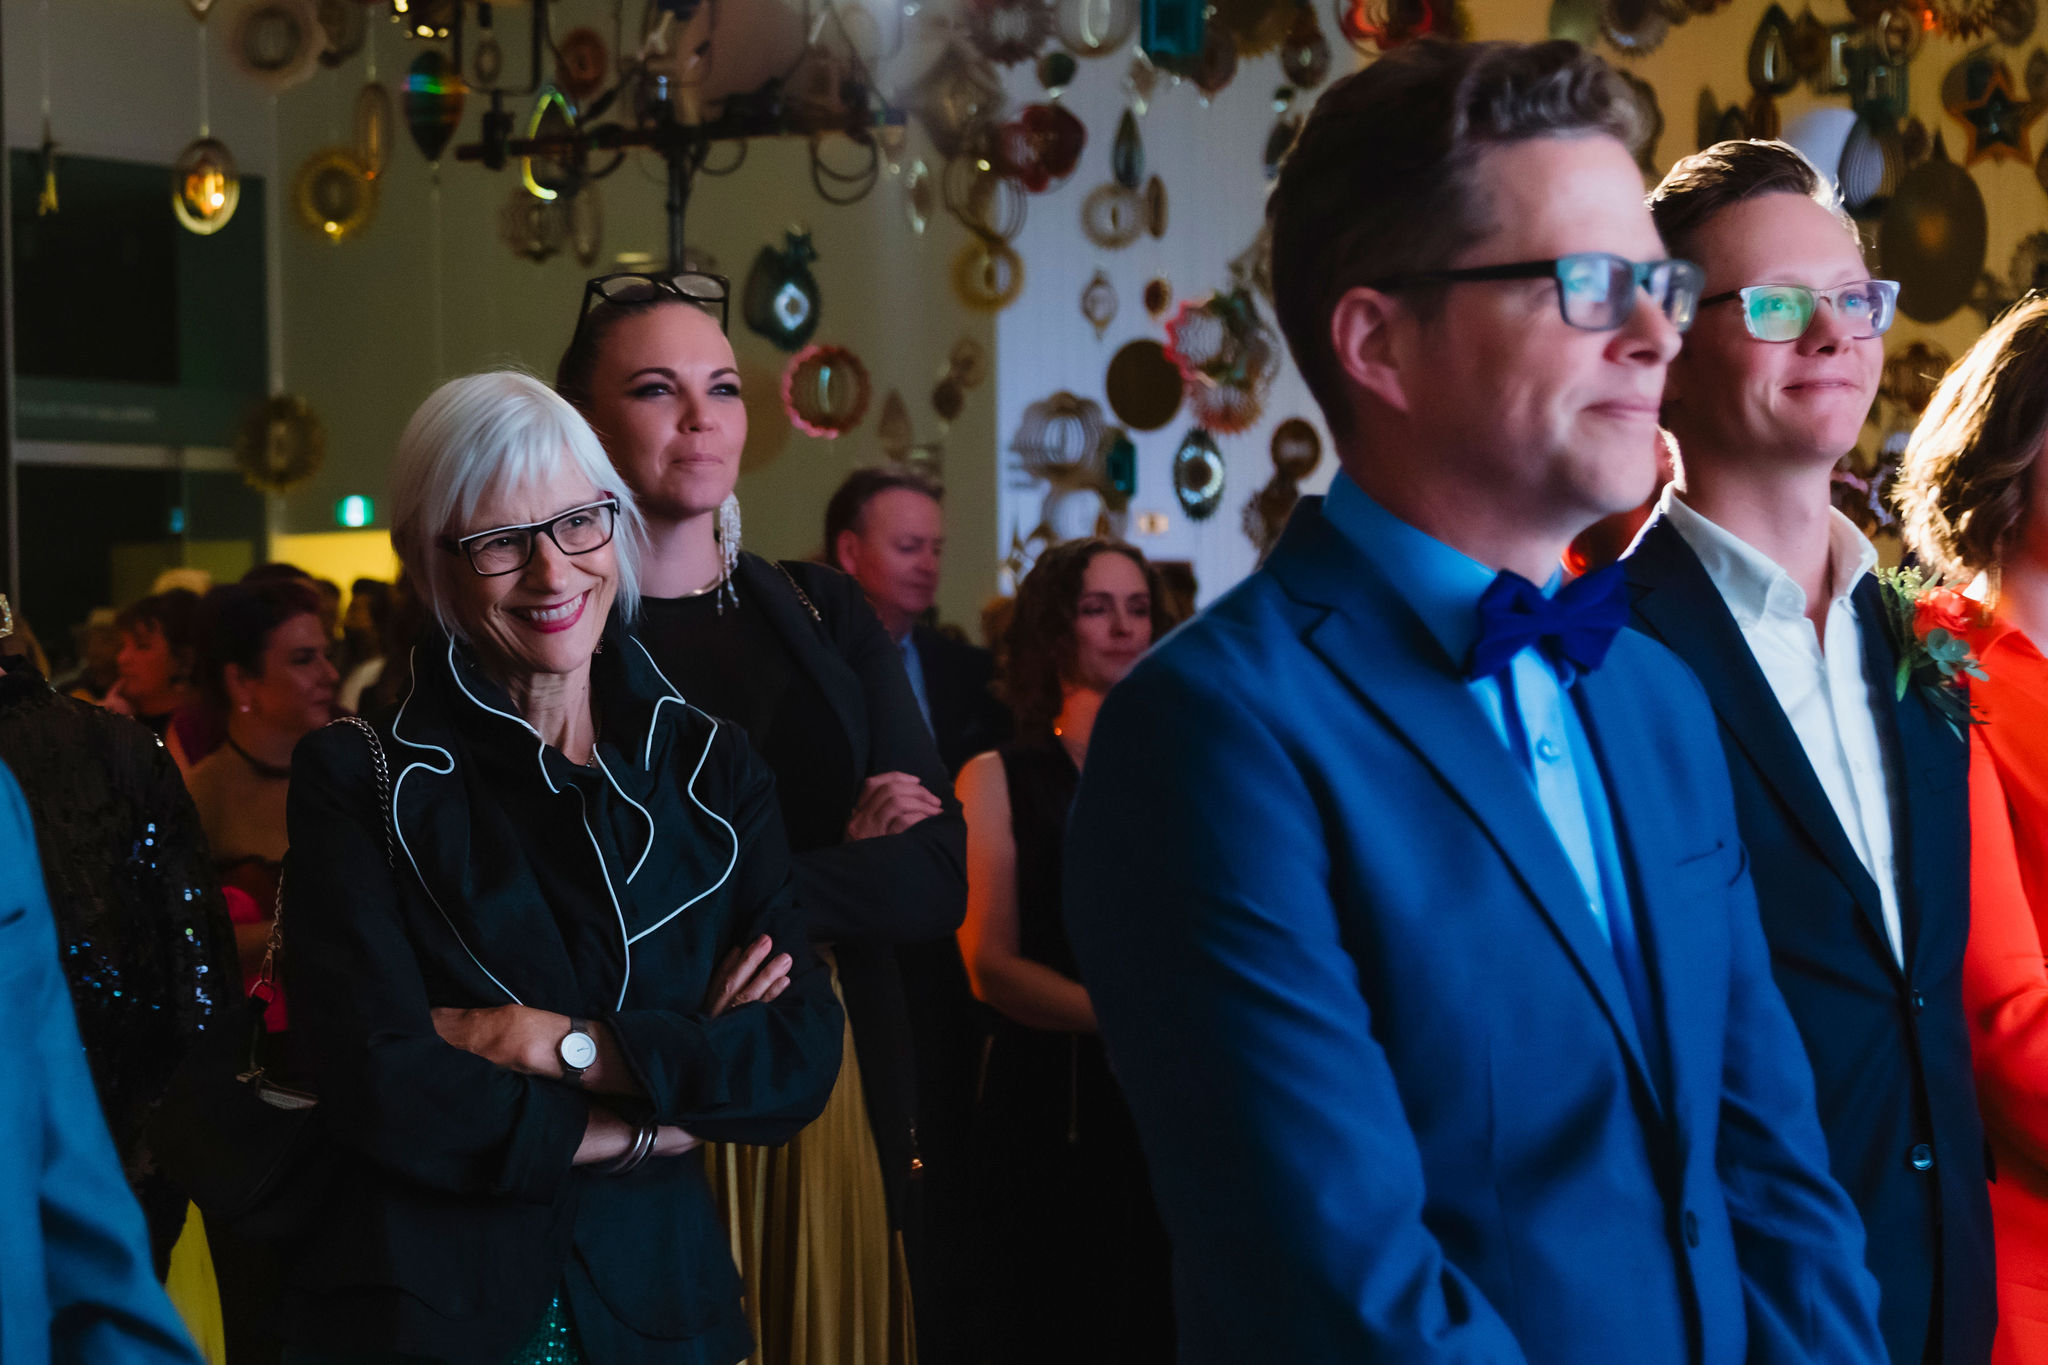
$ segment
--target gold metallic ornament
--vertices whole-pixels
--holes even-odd
[[[1119,301],[1112,283],[1103,271],[1097,270],[1080,295],[1080,309],[1083,315],[1093,328],[1099,340],[1103,337],[1118,312]]]
[[[965,306],[976,312],[995,313],[1008,306],[1020,294],[1024,284],[1025,268],[1021,258],[1004,240],[976,237],[965,245],[955,259],[952,278],[956,295]]]
[[[396,108],[389,92],[380,82],[365,85],[358,94],[353,113],[352,152],[366,179],[376,180],[388,166]]]
[[[1147,220],[1146,205],[1137,192],[1111,180],[1099,186],[1084,201],[1081,218],[1084,234],[1099,248],[1110,250],[1126,247],[1145,230]]]
[[[175,217],[186,230],[203,237],[220,231],[232,218],[239,201],[240,185],[235,160],[225,145],[211,137],[194,140],[181,154],[172,170],[172,205]]]
[[[309,479],[320,470],[325,454],[325,432],[316,414],[302,397],[280,393],[259,402],[245,417],[232,447],[234,462],[248,484],[262,493],[284,493]]]
[[[362,231],[374,217],[377,204],[377,190],[348,149],[333,147],[317,150],[302,164],[292,183],[292,204],[300,222],[332,244],[338,244]]]

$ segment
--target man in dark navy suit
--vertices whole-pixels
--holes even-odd
[[[1811,1059],[1831,1167],[1864,1218],[1867,1264],[1881,1286],[1880,1322],[1893,1365],[1983,1365],[1995,1328],[1995,1283],[1983,1140],[1960,990],[1968,917],[1967,745],[1915,686],[1896,690],[1898,658],[1870,541],[1830,503],[1832,469],[1856,441],[1876,391],[1898,286],[1872,277],[1828,182],[1782,142],[1725,142],[1678,163],[1650,198],[1665,244],[1705,269],[1703,306],[1667,381],[1664,421],[1679,443],[1679,474],[1626,562],[1637,625],[1689,663],[1715,707],[1777,980]]]
[[[1632,152],[1642,113],[1619,76],[1572,43],[1454,45],[1423,39],[1332,85],[1306,123],[1269,202],[1275,306],[1293,354],[1329,422],[1342,466],[1325,499],[1304,499],[1263,568],[1155,650],[1105,701],[1082,776],[1066,844],[1065,919],[1110,1055],[1136,1118],[1173,1250],[1181,1359],[1189,1365],[1807,1365],[1873,1365],[1884,1358],[1856,1210],[1828,1171],[1807,1060],[1770,971],[1723,760],[1701,689],[1670,651],[1627,629],[1626,587],[1615,573],[1558,586],[1560,555],[1587,525],[1650,497],[1663,376],[1698,297],[1698,270],[1668,259],[1644,206]]]

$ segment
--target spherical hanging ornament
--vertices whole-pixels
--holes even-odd
[[[1916,417],[1925,411],[1942,377],[1953,361],[1946,351],[1923,340],[1916,340],[1888,356],[1884,364],[1879,391],[1880,396],[1900,405]]]
[[[281,393],[263,400],[250,410],[240,426],[233,447],[233,461],[247,484],[261,493],[285,493],[317,474],[325,458],[324,427],[305,399]]]
[[[794,425],[807,435],[831,440],[854,428],[864,415],[870,398],[870,381],[865,366],[851,350],[835,345],[811,345],[794,354],[783,374],[782,393],[785,409]]]
[[[282,93],[310,79],[319,70],[320,56],[327,40],[312,0],[256,0],[238,12],[228,38],[229,55],[238,69],[273,95]]]
[[[1258,316],[1249,294],[1240,289],[1185,303],[1167,325],[1167,354],[1181,372],[1187,399],[1201,425],[1214,432],[1230,435],[1246,430],[1257,421],[1279,366],[1279,347],[1270,330]]]
[[[1000,65],[1011,66],[1034,59],[1054,33],[1053,17],[1044,0],[962,0],[962,14],[968,39],[983,56]]]
[[[578,27],[566,35],[555,44],[556,80],[560,88],[579,105],[602,88],[611,68],[608,46],[601,35],[590,27]]]
[[[1101,407],[1093,400],[1060,390],[1027,406],[1009,448],[1018,455],[1025,470],[1035,477],[1058,481],[1090,467],[1103,449],[1106,425]]]
[[[1167,425],[1179,411],[1184,397],[1185,386],[1180,370],[1167,355],[1161,343],[1148,337],[1127,342],[1112,358],[1105,375],[1105,393],[1113,413],[1123,424],[1138,431],[1154,431]]]
[[[1075,169],[1086,143],[1086,127],[1064,105],[1039,103],[1021,110],[1017,118],[999,127],[995,141],[997,170],[1030,193],[1042,193],[1063,182]]]
[[[231,220],[239,202],[240,184],[235,159],[224,144],[210,137],[198,139],[187,146],[173,166],[171,200],[175,219],[188,231],[204,237],[220,231]]]
[[[962,386],[954,376],[948,375],[935,385],[931,398],[931,404],[936,415],[946,424],[958,419],[964,409],[965,394]]]
[[[334,246],[361,232],[374,217],[377,204],[376,186],[363,172],[348,149],[328,148],[313,153],[298,171],[292,186],[292,204],[299,222]]]
[[[972,48],[957,41],[948,46],[912,87],[905,105],[923,123],[939,155],[950,158],[961,154],[978,133],[995,122],[1006,100],[1001,79],[986,59]]]
[[[514,185],[499,213],[500,238],[515,255],[535,263],[543,262],[562,251],[569,240],[569,227],[566,212],[561,202],[538,200],[522,186]]]
[[[1328,76],[1332,57],[1330,45],[1320,26],[1313,4],[1304,2],[1296,10],[1293,25],[1281,48],[1280,60],[1283,73],[1290,83],[1302,89],[1318,88]]]
[[[952,277],[956,295],[962,304],[975,312],[997,313],[1014,301],[1024,288],[1025,268],[1022,259],[1008,243],[999,239],[976,237],[965,245],[955,259]]]
[[[1304,418],[1293,417],[1284,420],[1277,425],[1271,438],[1270,449],[1276,472],[1297,483],[1313,474],[1322,457],[1322,441],[1319,431]]]
[[[358,0],[315,0],[316,16],[322,32],[323,44],[317,60],[323,67],[338,68],[359,52],[366,41],[368,22],[366,7]]]
[[[877,445],[890,460],[900,463],[908,459],[915,444],[915,434],[906,404],[899,390],[891,389],[886,396],[878,418],[876,433]]]
[[[463,81],[440,50],[430,49],[419,54],[409,66],[403,101],[408,130],[425,159],[431,163],[438,162],[460,123],[466,92]]]
[[[380,83],[372,82],[364,86],[357,96],[353,112],[351,151],[364,176],[373,181],[382,174],[388,165],[395,114],[390,92]]]
[[[1093,328],[1099,341],[1117,314],[1119,301],[1112,283],[1102,271],[1097,270],[1083,291],[1080,300],[1080,311]]]
[[[1042,86],[1051,98],[1057,98],[1074,79],[1078,72],[1078,65],[1075,58],[1070,52],[1057,49],[1047,53],[1038,60],[1036,74]]]
[[[1089,240],[1099,248],[1113,250],[1128,246],[1146,229],[1147,217],[1144,200],[1134,191],[1113,181],[1104,183],[1091,192],[1082,209],[1082,227]]]
[[[807,343],[818,325],[821,307],[819,287],[809,267],[817,258],[807,230],[793,229],[787,233],[782,250],[764,245],[754,261],[743,290],[742,316],[748,328],[785,351],[795,352]]]
[[[1163,277],[1155,277],[1144,286],[1143,301],[1148,314],[1155,318],[1162,316],[1172,304],[1174,295],[1171,283]]]
[[[1297,10],[1296,0],[1213,0],[1208,19],[1209,25],[1223,30],[1230,36],[1239,58],[1256,58],[1280,48],[1294,29]]]
[[[1226,466],[1213,436],[1198,426],[1189,430],[1176,452],[1172,464],[1172,477],[1176,499],[1192,521],[1205,521],[1214,514],[1221,502],[1226,482]]]

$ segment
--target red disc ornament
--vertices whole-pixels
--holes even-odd
[[[1000,126],[995,143],[999,171],[1031,193],[1043,193],[1065,180],[1075,170],[1086,144],[1086,128],[1072,112],[1060,104],[1033,104],[1021,110],[1017,118]]]
[[[794,354],[784,372],[782,383],[783,405],[794,426],[809,436],[832,440],[855,427],[864,416],[871,394],[870,380],[864,365],[854,353],[841,346],[813,344]]]

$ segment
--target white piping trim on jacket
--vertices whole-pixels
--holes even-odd
[[[600,846],[589,824],[587,802],[579,787],[572,787],[578,798],[583,823],[621,930],[624,960],[624,969],[615,1009],[623,1009],[626,992],[630,983],[631,967],[631,945],[634,939],[630,936]]]
[[[458,943],[476,967],[515,1004],[524,1004],[515,993],[486,968],[457,930],[451,918],[435,896],[404,836],[398,813],[398,806],[405,779],[415,770],[424,769],[438,775],[452,775],[455,765],[452,752],[438,746],[405,740],[398,728],[417,688],[417,673],[414,671],[407,695],[393,719],[393,738],[408,747],[441,754],[446,766],[438,768],[424,761],[415,761],[403,769],[393,787],[391,820],[394,834],[428,897]],[[410,657],[416,660],[416,647]]]
[[[646,751],[650,758],[643,761],[643,768],[651,761],[651,744],[660,705],[672,700],[687,709],[704,716],[712,724],[711,734],[686,786],[686,792],[693,804],[725,829],[732,841],[732,854],[726,869],[717,882],[629,940],[629,944],[647,936],[721,888],[730,877],[737,864],[739,842],[736,831],[729,822],[705,805],[696,795],[694,786],[715,742],[720,721],[690,704],[662,671],[637,636],[628,636],[630,640],[641,652],[656,675],[669,690],[670,696],[658,700],[651,716]]]
[[[595,745],[593,743],[592,760],[610,783],[618,795],[641,814],[648,824],[648,838],[641,854],[626,879],[629,886],[638,874],[651,850],[655,837],[655,823],[650,812],[631,797],[610,773]]]
[[[536,761],[543,779],[552,794],[561,794],[547,772],[544,757],[547,745],[536,728],[522,717],[486,705],[469,690],[461,677],[457,661],[453,636],[449,638],[448,659],[451,674],[466,697],[480,709],[490,714],[513,721],[532,734],[537,744]]]

